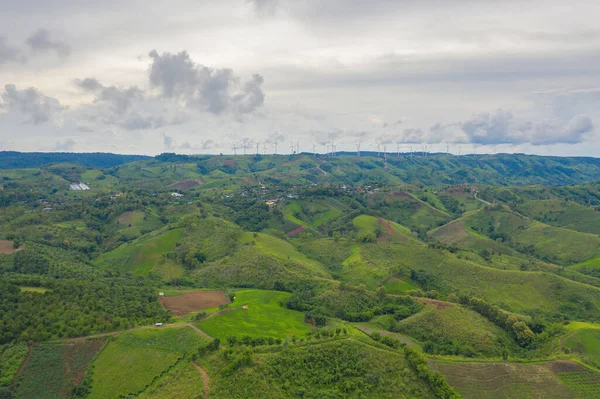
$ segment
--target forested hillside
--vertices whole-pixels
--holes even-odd
[[[130,158],[105,154],[26,154],[19,162],[2,152],[0,171],[0,398],[256,398],[410,398],[596,397],[600,395],[600,235],[598,209],[600,202],[600,160],[593,158],[564,158],[501,154],[459,157],[442,154],[366,155],[194,156],[163,154],[154,158]],[[72,182],[85,182],[91,190],[70,190]]]

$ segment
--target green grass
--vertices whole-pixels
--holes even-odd
[[[19,287],[21,292],[27,292],[40,293],[42,294],[46,292],[51,291],[50,289],[42,287],[34,287],[22,286],[20,287]]]
[[[584,361],[598,367],[600,366],[600,329],[597,328],[593,329],[581,329],[568,336],[563,342],[563,346],[580,355]]]
[[[182,399],[203,398],[203,382],[199,372],[191,362],[182,362],[175,367],[164,377],[159,380],[144,391],[138,398],[143,399]]]
[[[412,290],[418,289],[419,288],[415,283],[410,280],[405,278],[400,278],[394,277],[387,280],[383,285],[385,287],[388,294],[402,294]]]
[[[196,323],[198,327],[210,335],[221,339],[231,336],[239,336],[248,335],[252,336],[288,338],[292,336],[302,337],[311,330],[310,326],[304,323],[304,315],[300,312],[287,309],[281,306],[279,302],[284,302],[291,294],[283,292],[255,290],[243,290],[237,292],[235,301],[231,306],[235,307],[247,304],[248,309],[237,308]]]
[[[298,346],[291,346],[286,349],[267,353],[256,353],[252,355],[252,365],[238,369],[230,376],[214,373],[215,378],[211,383],[211,398],[235,399],[242,398],[348,398],[379,398],[383,399],[410,398],[430,398],[434,397],[425,384],[414,375],[401,352],[389,350],[350,338]],[[213,355],[211,363],[226,366],[228,362],[219,354]],[[368,342],[374,342],[365,337]]]
[[[510,349],[516,346],[505,331],[475,312],[457,305],[439,309],[432,305],[428,305],[420,312],[397,323],[394,330],[414,338],[422,342],[429,341],[445,347],[450,345],[458,348],[459,352],[452,354],[459,354],[464,355],[470,351],[474,354],[489,356],[500,356],[503,349]]]
[[[567,201],[556,199],[550,200],[535,200],[527,201],[518,207],[518,210],[525,215],[550,225],[561,227],[586,233],[596,234],[600,234],[600,213],[592,208],[581,205],[571,201]]]
[[[81,383],[84,375],[93,357],[105,344],[105,340],[93,340],[91,341],[80,341],[73,343],[44,343],[34,346],[31,350],[31,354],[17,380],[17,391],[18,397],[31,398],[67,398],[71,396],[72,389]]]
[[[121,334],[117,339],[109,343],[93,364],[92,388],[89,399],[104,398],[113,398],[123,395],[135,394],[144,390],[157,377],[174,365],[188,353],[194,352],[206,339],[189,327],[171,327],[160,329],[141,329]]]
[[[480,297],[507,310],[519,313],[538,312],[579,320],[600,320],[600,289],[589,285],[575,282],[547,272],[525,272],[513,270],[500,270],[462,259],[444,250],[435,250],[424,246],[378,243],[363,246],[361,254],[365,261],[383,268],[393,268],[399,265],[417,270],[421,269],[432,277],[435,288],[444,293],[454,292],[458,294],[463,293]]]
[[[27,356],[28,349],[25,343],[0,345],[0,388],[8,386],[12,383],[15,376],[19,368]]]
[[[158,271],[168,269],[169,273],[177,273],[177,265],[172,264],[172,261],[163,258],[163,253],[172,252],[175,248],[175,244],[180,240],[184,230],[180,228],[167,231],[157,235],[145,236],[131,243],[123,244],[116,249],[106,253],[94,261],[99,267],[110,269],[115,269],[123,271],[130,271],[137,275],[146,276],[157,267]]]
[[[367,215],[360,215],[353,219],[353,224],[356,230],[360,233],[367,233],[374,234],[376,237],[381,229],[380,221],[375,217]]]
[[[301,253],[290,243],[284,240],[262,233],[244,233],[241,237],[240,244],[251,244],[255,246],[255,248],[267,254],[285,261],[297,262],[298,263],[315,274],[323,277],[328,276],[328,273],[323,266],[319,262],[309,258],[305,255]]]

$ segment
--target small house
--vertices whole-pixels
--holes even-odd
[[[162,297],[164,296],[164,292],[159,292],[159,296]]]
[[[176,192],[172,192],[171,195],[173,197],[178,197],[176,198],[183,197],[183,194],[178,193]]]
[[[162,327],[163,325],[163,323],[161,322],[157,323],[154,325],[157,327]]]

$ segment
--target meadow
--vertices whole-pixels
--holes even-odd
[[[290,295],[289,293],[272,291],[250,290],[241,290],[236,293],[235,301],[230,305],[233,309],[198,322],[194,324],[210,335],[223,339],[229,336],[242,336],[246,335],[258,337],[290,338],[294,336],[298,337],[306,335],[312,328],[304,322],[304,317],[302,313],[284,308],[280,303],[285,301]],[[242,305],[248,306],[243,310]]]

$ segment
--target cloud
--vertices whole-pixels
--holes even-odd
[[[71,48],[67,42],[56,39],[53,39],[49,31],[45,29],[39,29],[28,38],[27,38],[26,42],[32,50],[42,52],[51,51],[55,51],[59,57],[64,58],[70,55],[71,51]]]
[[[0,107],[14,112],[18,112],[29,117],[27,123],[39,124],[57,119],[58,115],[65,109],[57,99],[45,95],[36,89],[32,87],[20,90],[13,84],[6,84],[4,92],[0,94],[2,101]]]
[[[174,139],[173,137],[166,134],[167,133],[162,133],[163,146],[165,150],[172,150],[174,147]]]
[[[254,75],[251,80],[247,81],[240,92],[234,92],[234,86],[240,80],[229,68],[219,69],[210,68],[194,62],[185,50],[176,54],[165,52],[161,54],[154,50],[148,54],[152,60],[149,70],[149,77],[150,85],[159,91],[162,97],[176,100],[186,107],[203,110],[215,114],[221,114],[228,111],[238,114],[250,113],[263,105],[265,96],[262,90],[263,78],[259,75]]]
[[[271,15],[275,14],[279,5],[278,0],[247,0],[247,3],[251,4],[254,8],[257,13],[261,15]]]
[[[68,138],[66,139],[60,142],[60,140],[55,142],[54,149],[56,151],[71,151],[73,150],[76,143],[72,138]]]
[[[588,134],[594,131],[594,123],[588,115],[578,115],[565,119],[554,117],[533,122],[516,117],[510,112],[499,109],[492,113],[476,113],[469,119],[463,122],[448,124],[436,124],[431,127],[428,134],[423,134],[421,141],[432,143],[470,143],[484,145],[507,144],[515,145],[526,144],[531,144],[535,146],[557,144],[575,144],[582,143]],[[404,137],[404,142],[413,142],[416,137],[409,134]]]
[[[16,61],[24,61],[24,58],[19,49],[10,45],[6,42],[6,38],[0,36],[0,64]]]

